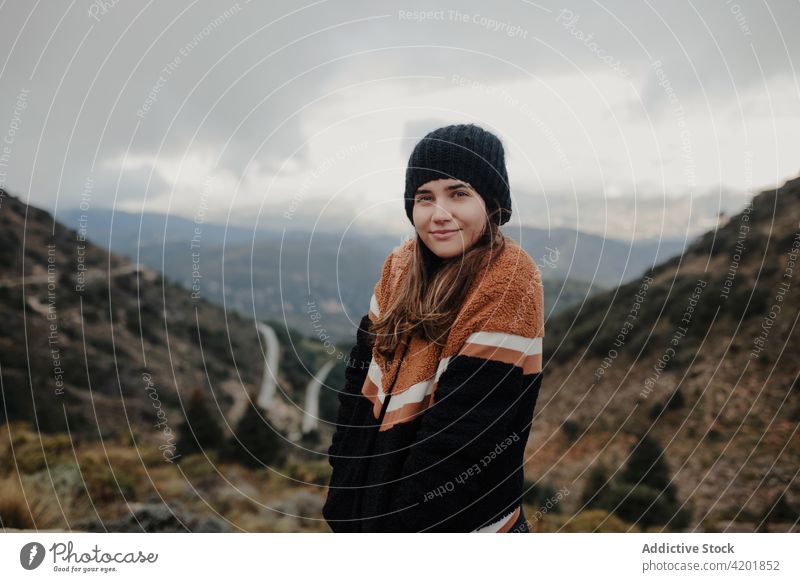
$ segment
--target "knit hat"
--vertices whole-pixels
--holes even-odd
[[[410,156],[406,172],[405,207],[408,218],[413,223],[414,192],[422,185],[433,180],[451,178],[467,182],[484,198],[489,214],[498,207],[503,209],[494,219],[500,226],[508,221],[511,215],[511,200],[503,144],[493,133],[473,124],[460,124],[439,128],[427,134],[415,147]]]

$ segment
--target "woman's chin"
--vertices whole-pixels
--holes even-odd
[[[463,254],[463,247],[457,240],[452,243],[432,242],[428,244],[429,249],[438,257],[444,260],[459,256]]]

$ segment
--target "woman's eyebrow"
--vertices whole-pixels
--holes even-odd
[[[459,182],[460,183],[453,184],[445,187],[446,190],[463,189],[470,189],[469,185]],[[433,191],[426,189],[418,189],[414,194],[429,194]]]

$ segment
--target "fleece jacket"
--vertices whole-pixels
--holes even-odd
[[[540,272],[534,260],[512,239],[506,237],[506,245],[475,276],[443,346],[416,335],[403,346],[402,353],[386,361],[375,349],[370,325],[393,303],[401,283],[411,267],[417,241],[413,238],[394,249],[385,261],[367,312],[361,319],[355,344],[347,361],[345,389],[340,392],[337,425],[327,456],[333,470],[322,514],[334,532],[508,532],[520,516],[522,508],[524,453],[542,380],[542,344],[544,336],[543,291]]]

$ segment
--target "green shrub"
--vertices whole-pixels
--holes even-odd
[[[218,474],[218,452],[213,450],[208,450],[203,454],[194,454],[180,457],[179,461],[180,465],[180,469],[189,479],[198,479]]]
[[[628,458],[619,478],[609,483],[603,469],[596,469],[590,477],[584,492],[584,503],[589,502],[589,507],[602,509],[613,513],[626,522],[637,525],[644,531],[654,526],[661,526],[680,531],[689,526],[691,519],[691,508],[680,508],[675,488],[671,481],[670,472],[660,445],[651,437],[643,435],[632,447]]]
[[[787,523],[794,524],[800,517],[800,512],[790,505],[783,491],[781,491],[772,501],[768,506],[761,517],[758,531],[763,532],[769,531],[769,525],[773,523]]]
[[[582,432],[578,423],[571,419],[566,419],[561,426],[561,431],[570,442],[574,442]]]
[[[598,464],[593,467],[586,481],[581,498],[581,507],[585,507],[588,509],[599,508],[609,481],[608,471],[603,464]]]
[[[524,483],[523,503],[533,506],[537,510],[545,505],[548,501],[556,497],[557,491],[551,484],[544,482],[533,483],[526,480]],[[557,503],[553,508],[548,510],[548,513],[559,513],[562,511],[560,506]]]
[[[81,470],[89,496],[94,503],[101,505],[121,501],[123,497],[127,501],[135,500],[135,494],[136,476],[122,470],[113,470],[106,458],[93,455],[87,455],[81,461]]]
[[[663,451],[658,443],[651,437],[644,435],[633,445],[620,478],[624,482],[644,485],[664,494],[669,501],[675,502],[675,489],[671,482],[670,471],[665,459]]]
[[[38,435],[26,435],[14,444],[14,454],[17,470],[23,474],[30,474],[47,469],[48,466],[71,461],[72,457],[72,444],[67,434],[40,434]]]
[[[296,458],[292,455],[287,460],[283,468],[283,472],[290,478],[300,482],[295,485],[306,484],[311,484],[325,486],[329,481],[331,472],[331,468],[327,460],[305,461]]]
[[[185,456],[200,452],[206,449],[216,449],[223,443],[223,433],[211,412],[201,391],[195,390],[190,397],[186,407],[185,420],[180,429],[178,439],[176,443],[177,450],[180,455],[178,462]]]
[[[680,388],[676,388],[666,403],[666,409],[672,411],[682,409],[685,405],[685,400],[681,391]]]
[[[276,428],[272,427],[260,413],[258,408],[251,402],[236,428],[234,433],[225,443],[221,452],[221,456],[224,460],[236,462],[248,467],[255,468],[282,464],[285,459],[285,440]]]
[[[614,482],[607,488],[601,501],[603,508],[614,513],[622,519],[630,523],[639,525],[643,530],[652,525],[665,524],[672,516],[671,508],[669,502],[661,496],[657,490],[645,485],[637,485],[621,482]]]

